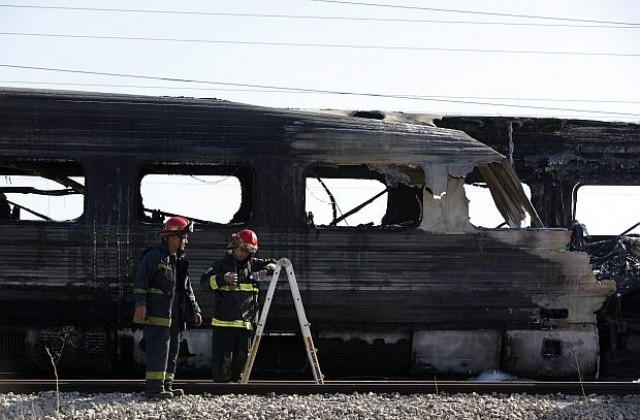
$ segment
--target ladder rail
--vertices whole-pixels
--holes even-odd
[[[285,272],[287,276],[297,315],[304,343],[305,350],[311,367],[315,383],[320,384],[324,384],[324,376],[321,372],[320,367],[311,333],[310,324],[307,319],[292,265],[289,259],[285,258],[281,258],[278,262],[273,274],[265,299],[262,311],[257,325],[256,332],[249,353],[241,379],[241,383],[247,384],[252,370],[264,330],[270,308],[282,268],[285,267]]]
[[[249,378],[257,353],[263,333],[277,284],[282,265],[278,265],[274,271],[265,299],[254,337],[250,348],[248,357],[241,380],[241,383],[245,384],[248,383]]]
[[[287,259],[287,264],[285,265],[291,291],[299,322],[300,327],[304,342],[307,355],[313,374],[315,382],[322,384],[323,382],[323,376],[320,370],[319,362],[317,358],[316,350],[313,343],[310,327],[303,304],[291,262]]]

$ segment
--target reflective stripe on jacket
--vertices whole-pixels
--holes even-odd
[[[160,246],[150,247],[145,251],[138,267],[133,289],[135,304],[146,303],[147,318],[143,320],[134,317],[133,323],[171,327],[172,319],[177,319],[184,324],[187,317],[191,318],[194,312],[201,312],[195,298],[189,276],[189,261],[182,256],[173,256],[169,253],[166,243],[162,242]]]
[[[259,279],[252,273],[265,269],[268,274],[272,274],[277,262],[273,259],[250,258],[244,261],[236,261],[233,257],[233,250],[226,252],[223,258],[217,261],[209,267],[201,277],[200,281],[202,290],[214,291],[214,312],[212,316],[212,326],[251,329],[258,318],[258,285]],[[237,273],[238,281],[236,285],[226,285],[223,275],[228,272]]]

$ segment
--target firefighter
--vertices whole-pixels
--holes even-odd
[[[245,229],[233,235],[224,257],[210,266],[201,277],[201,287],[214,293],[214,310],[212,318],[212,369],[214,382],[239,382],[241,374],[246,362],[255,326],[258,319],[258,283],[268,274],[273,274],[277,261],[273,259],[261,259],[253,257],[258,249],[258,237],[252,230]]]
[[[193,319],[194,325],[199,326],[202,320],[199,306],[194,295],[189,275],[189,261],[185,256],[185,248],[188,243],[188,236],[194,229],[191,221],[182,217],[172,217],[164,223],[160,233],[161,241],[159,245],[150,247],[145,250],[138,268],[134,284],[134,294],[135,302],[134,323],[144,324],[143,331],[146,349],[146,368],[145,395],[149,398],[170,398],[184,395],[184,390],[172,388],[182,332],[186,327],[186,319]]]

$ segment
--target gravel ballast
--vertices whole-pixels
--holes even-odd
[[[461,394],[446,395],[424,394],[403,395],[397,394],[334,394],[298,395],[191,395],[164,401],[148,401],[140,393],[82,394],[74,392],[55,393],[50,391],[27,395],[9,393],[0,395],[0,419],[22,420],[43,419],[243,419],[247,420],[272,419],[423,419],[454,419],[458,420],[487,419],[539,420],[544,419],[610,419],[619,420],[640,418],[640,396],[567,396],[559,395],[535,396],[524,394],[495,394],[491,395]]]

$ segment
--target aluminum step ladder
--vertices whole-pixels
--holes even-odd
[[[286,271],[300,326],[305,348],[312,371],[315,383],[320,384],[324,384],[324,377],[321,371],[310,329],[310,324],[307,319],[297,284],[291,261],[286,258],[281,258],[278,262],[271,279],[253,341],[242,376],[241,383],[247,384],[250,376],[264,330],[269,311],[281,270],[284,267]]]

